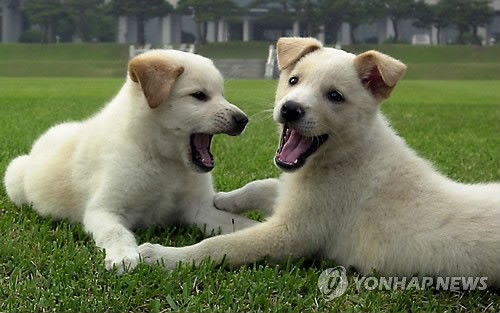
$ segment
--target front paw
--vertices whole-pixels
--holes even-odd
[[[232,193],[234,192],[219,192],[214,195],[214,205],[217,209],[229,212],[236,213],[240,213],[244,211],[242,207],[238,205],[237,198],[239,198]]]
[[[144,243],[136,249],[144,263],[149,264],[158,264],[163,266],[168,269],[174,269],[180,261],[181,261],[176,252],[180,248],[166,247],[159,244]]]
[[[105,266],[108,271],[116,270],[117,275],[121,276],[126,272],[132,271],[137,265],[139,261],[139,255],[135,248],[131,248],[124,251],[122,249],[114,251],[110,250],[106,251]]]

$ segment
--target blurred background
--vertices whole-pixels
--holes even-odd
[[[276,78],[276,71],[272,46],[280,36],[313,36],[328,45],[356,53],[375,48],[400,59],[410,66],[406,77],[410,79],[500,79],[500,0],[253,0],[0,0],[0,76],[118,77],[124,75],[127,61],[135,55],[151,48],[173,48],[201,54],[213,59],[226,78]]]
[[[108,42],[161,45],[169,44],[239,41],[273,41],[282,36],[315,36],[324,42],[345,45],[362,43],[467,44],[488,45],[500,40],[500,0],[271,0],[56,0],[0,0],[0,42],[28,42],[45,43],[68,42]]]

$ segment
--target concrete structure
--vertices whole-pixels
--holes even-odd
[[[257,40],[274,41],[283,34],[281,29],[271,29],[258,18],[267,12],[267,8],[258,8],[249,10],[248,15],[232,21],[222,20],[209,22],[204,25],[205,41],[210,42],[222,42],[230,40],[240,40],[244,41]],[[176,44],[189,42],[194,40],[199,41],[196,24],[190,15],[171,14],[161,18],[155,18],[148,20],[145,26],[145,36],[146,42],[155,46],[160,46],[166,44]],[[353,30],[348,23],[343,23],[337,34],[333,36],[330,30],[321,25],[317,38],[323,42],[342,45],[352,44],[352,31],[357,42],[370,43],[383,43],[394,36],[394,29],[389,20],[385,18],[370,24],[362,25]],[[24,24],[22,12],[23,3],[31,0],[0,0],[0,42],[17,42],[24,29]],[[406,20],[398,23],[398,29],[401,40],[408,42],[416,35],[429,36],[432,44],[452,42],[456,38],[457,32],[453,27],[442,29],[438,38],[438,32],[434,27],[429,29],[418,29],[413,26],[411,20]],[[119,17],[117,23],[116,42],[136,44],[137,38],[137,24],[134,17]],[[489,0],[496,13],[495,17],[488,27],[480,29],[479,33],[484,39],[485,44],[492,42],[493,37],[497,43],[500,39],[500,0]],[[285,31],[284,35],[295,36],[303,34],[301,23],[295,22]],[[251,0],[235,0],[241,6],[246,6]],[[166,0],[175,7],[179,0]],[[440,0],[424,0],[428,3],[433,4]],[[338,38],[336,42],[332,42],[334,37]]]
[[[253,36],[253,34],[252,29],[250,25],[250,17],[246,16],[244,17],[243,18],[243,31],[242,40],[246,42],[250,40]]]
[[[228,27],[227,23],[224,19],[220,19],[217,23],[217,41],[220,42],[224,42],[228,41]]]
[[[19,0],[0,0],[0,42],[17,42],[23,30],[23,16],[22,18],[23,1]]]
[[[266,62],[266,60],[256,59],[215,59],[214,62],[215,65],[223,75],[225,79],[259,79],[264,77]]]
[[[147,21],[145,25],[145,38],[146,42],[156,45],[163,44],[178,44],[182,42],[182,30],[184,25],[188,25],[194,28],[194,23],[191,18],[174,14],[170,14],[160,18],[154,18]],[[135,19],[136,18],[123,16],[118,18],[118,26],[116,38],[118,43],[135,43],[137,40],[137,23]]]

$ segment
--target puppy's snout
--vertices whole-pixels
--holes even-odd
[[[232,115],[233,126],[234,125],[230,135],[237,135],[242,133],[245,128],[248,122],[248,119],[246,115],[242,113],[236,113]]]
[[[235,124],[240,126],[244,128],[247,124],[248,123],[248,119],[246,115],[242,114],[234,114],[232,117]]]
[[[305,115],[305,112],[301,104],[294,101],[287,101],[282,105],[281,110],[281,114],[283,118],[286,122],[293,122],[298,120]]]

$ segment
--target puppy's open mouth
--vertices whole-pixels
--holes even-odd
[[[301,168],[305,163],[306,159],[310,156],[328,139],[328,135],[324,134],[319,136],[309,137],[304,136],[297,131],[286,126],[284,126],[280,142],[280,144],[275,157],[275,161],[276,165],[285,170],[291,170]]]
[[[191,147],[192,161],[201,171],[206,172],[211,171],[214,167],[214,158],[210,151],[210,147],[213,135],[200,133],[196,133],[191,135],[190,142]]]

